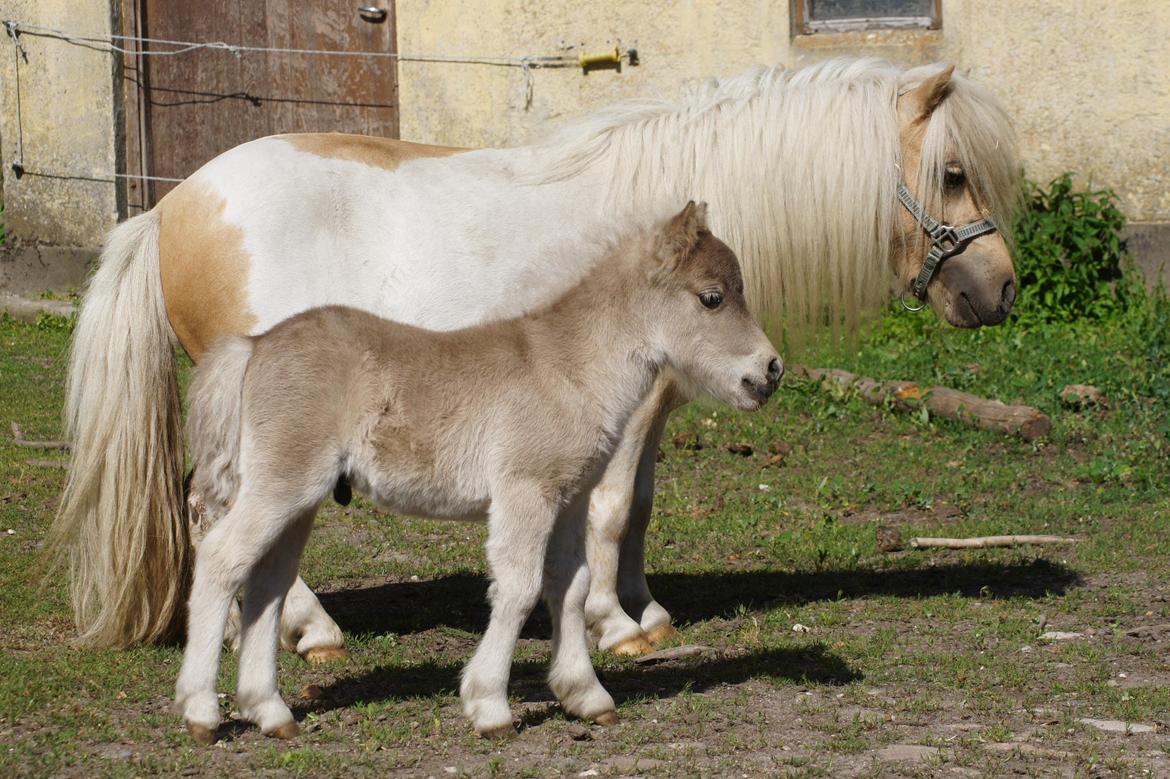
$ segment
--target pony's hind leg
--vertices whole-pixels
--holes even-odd
[[[463,670],[460,691],[464,711],[479,736],[500,737],[514,733],[511,711],[507,699],[507,687],[513,654],[520,631],[541,593],[545,555],[557,512],[555,504],[543,495],[539,485],[525,486],[511,485],[505,494],[494,496],[489,515],[489,536],[485,549],[492,582],[488,594],[492,605],[489,624],[475,653]]]
[[[344,638],[340,628],[324,609],[316,596],[298,575],[287,595],[280,622],[281,647],[296,652],[313,665],[346,658],[349,652],[344,648]]]
[[[280,617],[287,592],[295,579],[303,550],[308,538],[315,511],[311,510],[302,513],[255,565],[245,585],[241,622],[240,662],[237,701],[243,718],[255,723],[263,733],[283,738],[290,738],[298,734],[298,729],[290,711],[278,692],[276,658]]]
[[[220,718],[215,686],[225,626],[234,597],[257,563],[296,515],[283,516],[263,511],[244,489],[240,494],[230,512],[210,529],[199,545],[188,608],[187,642],[182,665],[176,684],[176,704],[193,736],[202,743],[213,742]]]
[[[552,620],[552,659],[548,679],[550,687],[567,713],[605,725],[617,723],[614,701],[598,680],[589,655],[584,610],[590,574],[585,555],[585,528],[588,506],[586,495],[566,509],[558,519],[551,537],[545,563],[544,595]]]

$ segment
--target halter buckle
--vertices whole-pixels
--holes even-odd
[[[961,251],[963,246],[962,240],[960,239],[954,226],[944,224],[940,224],[931,234],[932,242],[940,249],[943,259]]]

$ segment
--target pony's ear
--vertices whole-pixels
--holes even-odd
[[[657,267],[665,271],[671,271],[683,260],[693,252],[699,241],[701,231],[707,230],[707,204],[703,202],[696,203],[692,199],[681,211],[666,222],[657,239],[654,253]]]
[[[950,92],[952,85],[952,78],[955,65],[947,63],[938,72],[926,78],[918,85],[901,96],[900,100],[904,102],[911,116],[918,122],[927,119]]]

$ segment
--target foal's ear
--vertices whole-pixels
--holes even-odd
[[[683,210],[668,220],[662,229],[656,242],[655,257],[658,267],[667,271],[673,270],[679,263],[693,252],[699,241],[701,231],[707,230],[707,204],[703,202],[696,203],[693,199],[687,203]]]
[[[921,121],[928,118],[951,91],[954,68],[954,64],[947,63],[936,73],[926,78],[917,86],[900,96],[899,100],[906,108],[910,116],[914,117],[914,121]]]

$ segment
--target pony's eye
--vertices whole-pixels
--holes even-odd
[[[966,175],[961,165],[955,164],[946,166],[944,178],[944,187],[949,190],[954,190],[962,188],[966,183]]]
[[[700,302],[707,308],[712,310],[717,308],[723,303],[723,296],[721,292],[717,291],[705,291],[698,294]]]

